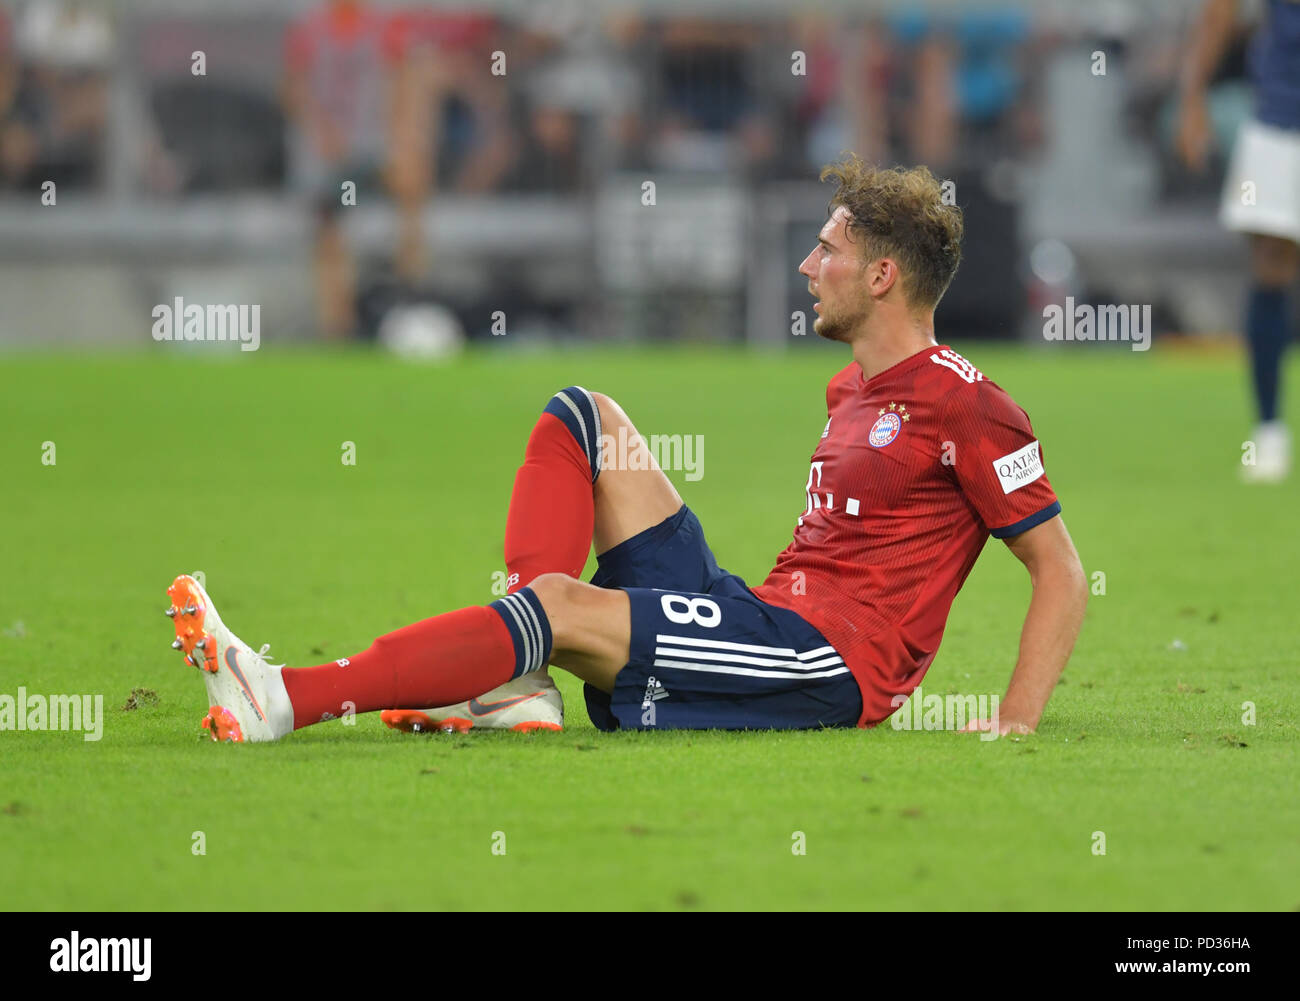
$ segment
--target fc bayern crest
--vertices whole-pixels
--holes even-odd
[[[881,448],[891,443],[898,435],[902,427],[902,421],[898,413],[892,412],[886,412],[878,418],[869,431],[869,443],[872,447]]]

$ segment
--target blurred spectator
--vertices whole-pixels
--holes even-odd
[[[888,101],[891,67],[884,29],[876,21],[853,25],[816,16],[804,16],[792,26],[796,47],[806,55],[804,83],[794,101],[792,126],[801,156],[796,176],[803,176],[840,157],[843,152],[851,149],[870,162],[881,163],[890,160]]]
[[[763,39],[762,28],[751,22],[724,22],[682,17],[666,19],[653,34],[654,57],[653,68],[659,116],[653,131],[652,149],[656,165],[670,169],[723,171],[735,168],[756,169],[775,156],[778,149],[776,130],[770,108],[764,106],[753,60]]]
[[[358,200],[386,188],[398,199],[401,231],[396,263],[398,272],[413,281],[419,277],[423,264],[418,208],[424,191],[417,168],[409,160],[414,145],[404,130],[409,118],[400,112],[405,98],[401,87],[403,48],[402,21],[372,9],[364,0],[328,0],[292,22],[286,41],[285,107],[293,126],[293,166],[297,188],[312,199],[317,214],[316,265],[318,321],[326,337],[348,337],[356,331],[356,268],[346,246],[339,217],[345,181],[355,183]]]
[[[580,145],[579,124],[577,116],[565,107],[542,104],[535,106],[521,105],[514,118],[515,150],[512,166],[502,185],[503,190],[518,193],[547,193],[569,195],[589,190],[589,177]]]
[[[108,70],[113,53],[113,33],[103,13],[87,3],[37,0],[26,7],[15,24],[13,43],[17,66],[7,58],[0,85],[0,185],[33,191],[47,180],[63,186],[85,188],[99,184],[103,166],[103,143],[106,123]]]
[[[512,150],[506,86],[507,76],[493,74],[494,52],[501,49],[499,28],[494,18],[481,15],[410,11],[402,20],[407,54],[405,119],[409,125],[414,156],[423,164],[421,171],[436,190],[468,194],[497,190],[510,165]]]
[[[18,81],[18,69],[12,36],[12,29],[7,12],[0,7],[0,140],[2,140],[9,112],[12,106]],[[0,148],[0,158],[4,151]]]
[[[117,166],[130,173],[141,190],[151,195],[211,194],[283,189],[286,182],[286,123],[276,86],[283,80],[283,20],[271,18],[233,19],[219,14],[202,16],[171,14],[131,21],[120,54],[128,99],[115,106],[115,131],[128,147],[117,151]]]
[[[604,20],[590,17],[576,5],[562,0],[542,0],[529,10],[509,43],[512,56],[512,133],[516,139],[511,169],[502,186],[507,191],[570,194],[590,190],[597,167],[615,165],[614,144],[602,148],[602,141],[617,132],[619,118],[634,111],[640,91],[635,72],[619,60],[617,25],[607,32]]]
[[[1017,116],[1025,90],[1025,74],[1021,62],[1029,41],[1029,16],[1019,10],[975,7],[955,16],[941,16],[914,9],[893,19],[891,26],[900,46],[894,51],[897,65],[911,70],[897,74],[899,85],[892,92],[902,100],[898,112],[906,151],[902,159],[925,163],[938,171],[983,160],[999,152],[1005,154],[1017,138],[1016,129],[1024,124]]]

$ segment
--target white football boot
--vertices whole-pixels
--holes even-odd
[[[1249,483],[1277,483],[1286,479],[1290,471],[1291,443],[1288,429],[1279,419],[1258,425],[1251,440],[1255,443],[1255,464],[1242,466],[1242,478]]]
[[[193,577],[183,575],[177,577],[167,591],[172,603],[165,613],[174,620],[176,635],[173,648],[180,650],[189,662],[200,669],[205,682],[210,710],[201,723],[214,741],[255,742],[276,740],[293,730],[293,711],[281,675],[282,665],[271,665],[265,659],[269,645],[256,652],[231,632],[222,621],[206,591]]]
[[[381,712],[381,719],[388,727],[408,732],[467,732],[473,729],[501,729],[522,732],[541,730],[559,731],[563,729],[563,698],[544,668],[513,680],[478,697],[453,706],[414,710],[393,709]]]

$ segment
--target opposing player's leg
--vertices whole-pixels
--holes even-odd
[[[1246,319],[1246,331],[1251,364],[1252,381],[1259,423],[1253,434],[1256,450],[1254,464],[1242,467],[1248,481],[1275,482],[1285,478],[1289,472],[1291,444],[1289,432],[1281,416],[1279,403],[1283,357],[1290,337],[1291,290],[1300,274],[1300,246],[1289,238],[1254,233],[1251,238],[1252,285]]]
[[[1240,467],[1246,481],[1275,482],[1287,476],[1290,463],[1290,436],[1281,416],[1279,403],[1283,353],[1290,336],[1290,297],[1300,266],[1300,131],[1280,128],[1250,120],[1239,129],[1225,179],[1219,217],[1226,227],[1250,237],[1252,282],[1244,321],[1258,421],[1251,438],[1255,445],[1254,461]]]

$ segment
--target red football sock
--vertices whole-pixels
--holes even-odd
[[[516,646],[502,616],[488,606],[471,606],[420,621],[378,638],[366,651],[349,658],[316,667],[284,668],[281,674],[294,710],[294,729],[352,713],[398,708],[413,709],[450,705],[474,698],[510,680],[517,666]]]
[[[504,547],[508,578],[507,593],[513,593],[544,572],[560,572],[576,578],[582,573],[591,547],[594,522],[593,473],[590,459],[565,423],[552,413],[544,412],[533,429],[525,453],[525,459],[516,476],[507,518]]]

